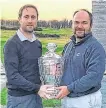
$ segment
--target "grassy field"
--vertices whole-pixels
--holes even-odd
[[[68,42],[70,37],[72,34],[72,32],[70,28],[62,29],[58,29],[60,30],[47,28],[45,29],[42,30],[44,31],[40,31],[40,33],[45,34],[56,34],[60,35],[60,38],[38,38],[42,43],[43,49],[43,53],[44,55],[47,50],[46,47],[47,43],[52,42],[56,43],[57,45],[56,53],[61,55],[64,45]],[[5,43],[10,37],[14,35],[16,31],[12,30],[1,30],[1,48],[0,46],[1,50],[0,48],[1,52],[1,59],[3,63],[3,57],[4,59],[3,52],[3,48]],[[43,100],[43,105],[46,106],[50,107],[51,105],[52,107],[55,106],[56,104],[60,104],[60,100]],[[1,98],[1,105],[5,105],[6,103],[7,90],[5,87],[1,92],[0,94]]]
[[[44,27],[43,31],[38,31],[39,33],[46,34],[56,34],[60,35],[60,38],[37,38],[42,42],[43,48],[43,54],[47,51],[46,47],[47,43],[52,42],[56,43],[58,47],[56,50],[57,53],[60,54],[61,54],[63,47],[69,40],[70,37],[72,33],[72,30],[70,28],[62,29],[58,29],[60,30],[47,28],[45,29]],[[0,48],[1,52],[1,59],[3,63],[3,57],[4,59],[3,54],[3,48],[5,43],[8,39],[9,38],[15,34],[17,32],[14,30],[1,30],[1,48],[0,46],[1,50]]]

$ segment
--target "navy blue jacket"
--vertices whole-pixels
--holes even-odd
[[[69,97],[76,97],[86,95],[95,92],[100,89],[101,85],[101,80],[102,80],[105,69],[105,59],[106,55],[102,45],[92,36],[92,33],[88,33],[90,34],[86,34],[84,39],[77,43],[75,41],[75,36],[72,36],[72,41],[65,45],[63,53],[63,56],[65,60],[64,63],[64,72],[62,80],[61,85],[65,85],[67,86],[69,91],[70,91]]]
[[[29,40],[23,41],[21,41],[18,36],[17,34],[7,41],[4,47],[4,61],[6,74],[7,78],[7,82],[8,92],[9,94],[15,96],[19,96],[33,94],[37,93],[39,89],[41,84],[39,72],[38,62],[38,58],[41,56],[42,52],[42,46],[40,42],[41,41],[36,40],[32,42],[27,41]]]

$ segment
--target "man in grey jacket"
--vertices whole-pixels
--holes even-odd
[[[93,37],[91,32],[92,24],[92,14],[88,11],[84,9],[79,9],[81,10],[76,11],[73,16],[72,27],[74,35],[71,37],[71,41],[65,45],[63,52],[64,62],[64,71],[61,83],[61,86],[57,88],[60,90],[60,91],[58,95],[55,97],[58,99],[62,99],[62,108],[101,108],[102,102],[102,96],[100,91],[101,85],[101,80],[102,80],[105,69],[105,59],[106,55],[102,45],[97,41],[95,37]]]

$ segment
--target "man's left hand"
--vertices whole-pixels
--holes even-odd
[[[67,87],[68,86],[62,86],[55,88],[59,90],[60,90],[57,96],[56,95],[56,99],[61,99],[68,95],[70,93]]]

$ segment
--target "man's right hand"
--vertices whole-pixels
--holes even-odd
[[[39,90],[38,92],[39,96],[45,99],[49,99],[50,94],[51,94],[55,91],[51,89],[52,90],[46,90],[49,88],[53,87],[53,85],[42,85]]]

